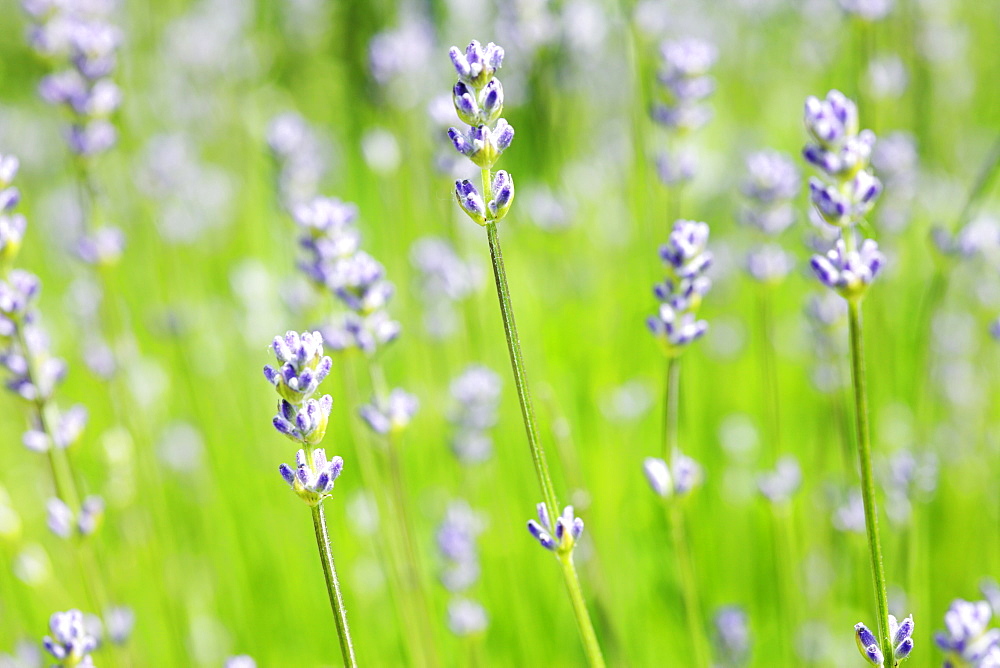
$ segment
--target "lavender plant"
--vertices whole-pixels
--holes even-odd
[[[320,384],[330,372],[333,362],[324,352],[322,335],[318,332],[288,332],[282,337],[277,335],[271,345],[278,366],[264,365],[264,376],[275,388],[279,396],[277,412],[272,422],[275,429],[302,447],[297,451],[295,469],[286,464],[279,465],[279,472],[294,492],[311,508],[314,530],[330,602],[339,638],[342,657],[345,667],[357,665],[339,578],[336,571],[326,518],[322,503],[331,493],[344,465],[343,458],[336,456],[328,460],[325,449],[318,447],[326,433],[332,402],[331,395],[314,398]]]
[[[329,348],[345,353],[360,352],[366,365],[372,392],[370,402],[357,407],[359,417],[383,442],[389,481],[375,486],[386,491],[391,496],[393,522],[390,552],[401,588],[411,600],[400,612],[412,618],[403,624],[411,649],[424,653],[424,661],[435,663],[432,629],[428,626],[430,617],[429,604],[421,572],[419,554],[412,535],[398,450],[399,439],[419,408],[418,399],[401,388],[389,389],[379,358],[386,346],[398,338],[402,326],[388,314],[388,306],[396,287],[386,278],[384,266],[361,248],[361,235],[356,226],[357,207],[334,198],[318,196],[293,207],[292,214],[301,231],[299,244],[304,254],[298,267],[318,290],[332,297],[341,307],[341,311],[321,328]],[[372,481],[377,474],[366,453],[359,458],[364,478]]]
[[[710,230],[707,223],[684,220],[677,220],[666,244],[659,251],[667,272],[665,280],[654,286],[654,294],[660,302],[658,314],[647,319],[648,328],[660,344],[667,360],[664,407],[662,458],[647,458],[645,465],[646,474],[655,492],[665,499],[678,572],[695,659],[698,665],[708,665],[709,657],[706,638],[702,627],[701,612],[694,572],[683,524],[683,516],[678,501],[690,487],[700,469],[694,461],[681,454],[678,441],[680,357],[688,345],[702,337],[709,327],[706,321],[696,319],[703,298],[711,288],[711,280],[705,275],[714,258],[707,248]]]
[[[604,666],[604,659],[583,596],[573,559],[573,549],[583,528],[583,521],[573,515],[572,507],[567,506],[562,515],[551,524],[548,518],[560,508],[549,471],[546,455],[539,438],[499,240],[497,225],[508,213],[514,198],[513,178],[504,169],[493,173],[493,168],[502,153],[510,147],[515,131],[501,115],[503,110],[503,87],[495,75],[502,65],[505,51],[492,42],[484,46],[473,40],[463,52],[455,46],[450,49],[450,57],[459,78],[452,91],[457,116],[469,127],[463,131],[451,127],[448,134],[456,150],[475,164],[481,171],[482,192],[469,180],[455,181],[455,196],[461,209],[476,223],[486,228],[497,291],[519,402],[534,466],[543,500],[538,506],[540,522],[529,521],[528,529],[542,546],[554,552],[560,563],[590,666]]]
[[[656,156],[656,169],[661,182],[671,190],[668,212],[668,221],[676,219],[680,214],[679,200],[681,187],[694,178],[697,166],[693,155],[677,146],[683,138],[705,125],[712,118],[712,110],[706,101],[715,89],[715,81],[708,73],[718,57],[716,46],[696,38],[685,38],[679,40],[663,42],[660,49],[663,65],[659,78],[663,95],[662,101],[652,105],[652,119],[666,130],[668,138],[666,148]]]
[[[46,456],[55,495],[47,504],[47,524],[55,535],[72,540],[74,554],[84,575],[81,580],[92,608],[106,614],[110,611],[104,577],[85,539],[96,533],[103,515],[104,503],[100,497],[92,495],[82,500],[68,450],[79,441],[87,420],[87,411],[81,404],[61,411],[54,400],[55,391],[68,372],[67,363],[51,354],[47,336],[41,325],[36,303],[42,286],[38,277],[23,269],[11,268],[21,246],[26,227],[25,217],[13,211],[20,199],[20,191],[10,184],[19,170],[16,157],[0,155],[0,348],[0,362],[8,375],[5,387],[27,404],[30,425],[21,439],[27,449]]]
[[[878,637],[862,634],[863,624],[857,627],[859,648],[866,659],[877,665],[876,658],[881,657],[894,667],[912,651],[912,640],[902,653],[888,608],[886,584],[878,522],[872,461],[860,302],[886,261],[874,240],[862,237],[859,229],[882,190],[881,182],[867,169],[876,137],[870,130],[859,130],[856,104],[834,89],[822,101],[812,96],[805,102],[805,124],[812,141],[803,149],[803,157],[820,171],[824,178],[811,177],[809,185],[811,202],[825,222],[838,228],[840,235],[833,248],[824,255],[815,255],[810,263],[819,281],[847,300],[850,335],[856,430],[866,531],[868,540],[878,619]],[[908,618],[909,628],[906,638],[912,633],[912,618]]]

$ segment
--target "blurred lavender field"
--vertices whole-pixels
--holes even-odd
[[[612,666],[864,666],[867,641],[854,624],[870,626],[890,665],[1000,668],[1000,96],[996,42],[1000,2],[975,0],[497,0],[260,0],[6,0],[0,6],[0,358],[7,387],[0,398],[0,666],[139,666],[336,666],[343,658],[304,500],[324,512],[358,664],[377,666],[597,666],[594,641]],[[889,613],[914,620],[911,644],[893,656],[879,634],[855,418],[867,413]],[[531,454],[495,288],[498,233],[540,439]],[[858,411],[847,301],[863,306],[868,411]],[[307,336],[282,351],[274,336],[317,330],[325,345]],[[543,448],[553,477],[548,485],[535,456]],[[299,461],[321,444],[330,459]],[[540,501],[549,509],[526,531]]]

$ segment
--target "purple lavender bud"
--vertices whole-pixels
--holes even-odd
[[[294,487],[295,479],[296,479],[295,472],[291,467],[286,464],[282,463],[279,467],[279,472],[283,478],[290,487]]]
[[[486,85],[484,91],[480,119],[480,123],[491,123],[497,120],[502,112],[504,99],[502,85],[498,79],[494,78]]]
[[[554,551],[556,548],[556,543],[548,532],[543,529],[541,525],[534,520],[529,520],[527,524],[527,528],[534,538],[546,549]]]
[[[859,623],[855,625],[855,636],[857,645],[861,654],[872,664],[880,667],[884,661],[876,639],[874,635],[865,624]]]
[[[504,119],[500,119],[493,131],[492,139],[498,153],[501,153],[509,148],[514,136],[514,128]]]
[[[544,502],[543,502],[536,505],[536,513],[542,526],[551,531],[552,526],[547,506]]]
[[[660,153],[656,156],[655,163],[658,177],[665,186],[672,186],[692,181],[696,173],[697,167],[694,155],[690,153],[670,153],[665,151]]]
[[[666,463],[663,459],[649,457],[644,460],[644,472],[649,483],[654,492],[660,496],[666,498],[672,494],[673,489],[671,477],[669,469]]]
[[[486,219],[486,209],[482,197],[474,185],[469,180],[455,181],[455,192],[456,198],[463,211],[475,222],[480,225],[485,225]]]
[[[67,504],[58,498],[50,498],[46,506],[47,512],[47,527],[56,535],[65,539],[69,538],[72,534],[74,526],[74,514]]]
[[[901,661],[909,657],[913,649],[914,641],[912,637],[908,637],[894,648],[894,657],[897,662]]]
[[[907,616],[897,627],[895,617],[890,616],[890,629],[893,645],[897,646],[904,641],[912,636],[914,628],[914,624],[912,616]]]
[[[992,338],[997,341],[1000,341],[1000,317],[992,321],[989,328],[989,331]]]
[[[51,441],[49,437],[45,432],[39,430],[31,429],[25,432],[22,437],[23,445],[28,449],[34,452],[40,453],[47,452],[51,446]]]
[[[514,186],[512,177],[505,170],[499,170],[495,176],[492,183],[492,190],[494,198],[488,205],[491,220],[497,221],[505,217],[512,203],[514,195]]]
[[[674,492],[676,496],[680,497],[685,495],[692,490],[701,482],[702,472],[700,465],[693,459],[680,453],[676,453],[673,458],[672,466],[674,482]]]
[[[477,125],[488,122],[484,117],[476,98],[476,92],[464,82],[460,81],[453,87],[453,101],[456,112],[461,120],[469,125]]]

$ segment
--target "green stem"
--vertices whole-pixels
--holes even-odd
[[[664,461],[669,463],[678,450],[679,412],[679,390],[680,356],[670,356],[668,360],[666,374],[664,397],[663,455]]]
[[[603,668],[605,664],[600,645],[597,639],[583,595],[571,552],[558,555],[561,564],[566,585],[572,604],[585,649],[589,665],[593,668]]]
[[[668,520],[671,527],[671,533],[682,597],[696,666],[706,668],[710,666],[709,652],[701,621],[701,610],[698,595],[698,590],[684,527],[683,516],[676,500],[670,500],[667,505]]]
[[[541,446],[527,379],[524,361],[514,316],[499,239],[495,222],[490,222],[486,225],[497,291],[519,403],[535,470],[545,503],[553,515],[558,515],[560,510],[549,470],[545,453]],[[488,181],[488,170],[484,170],[484,182]]]
[[[325,515],[322,505],[312,506],[312,516],[317,544],[320,554],[328,594],[338,633],[343,661],[344,665],[353,667],[357,665],[345,607],[339,581],[335,567]]]
[[[856,300],[849,300],[849,321],[853,386],[854,390],[856,427],[865,519],[878,617],[880,643],[890,665],[895,665],[891,658],[892,648],[888,622],[888,604],[881,543],[879,533],[871,453],[870,430],[867,397],[860,303]]]
[[[517,331],[496,222],[491,220],[486,226],[494,275],[508,349],[522,416],[534,466],[543,497],[552,518],[559,514],[559,505],[549,470],[545,453],[540,443],[519,336]],[[569,557],[561,557],[565,578],[576,616],[577,624],[591,667],[603,667],[604,662],[594,629],[585,605],[576,572]],[[482,169],[482,179],[485,201],[492,200],[490,169]]]

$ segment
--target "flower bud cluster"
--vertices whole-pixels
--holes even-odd
[[[50,619],[50,625],[51,636],[47,635],[43,638],[43,648],[57,661],[59,666],[68,667],[94,667],[90,654],[98,648],[98,639],[89,632],[82,613],[76,609],[65,612],[58,612],[53,614]]]
[[[439,525],[436,536],[438,548],[445,565],[440,577],[442,583],[453,595],[448,607],[448,623],[451,630],[456,636],[469,636],[484,631],[488,623],[488,617],[482,605],[468,597],[468,592],[479,579],[480,570],[476,540],[485,528],[483,518],[464,501],[455,501],[448,505],[443,522]]]
[[[789,157],[776,151],[764,150],[750,155],[746,160],[747,174],[742,189],[747,201],[741,212],[740,221],[754,228],[766,238],[773,239],[781,235],[796,219],[792,201],[798,193],[800,179],[798,169]],[[774,241],[757,245],[748,252],[746,263],[747,272],[754,280],[766,284],[776,284],[782,281],[794,267],[792,256]]]
[[[502,386],[502,380],[497,373],[485,366],[473,364],[467,367],[460,376],[456,377],[451,383],[450,390],[455,406],[448,418],[456,430],[451,439],[451,449],[462,464],[469,465],[486,461],[493,453],[493,440],[490,432],[497,422]]]
[[[711,252],[706,249],[710,230],[706,223],[684,220],[677,220],[666,244],[661,247],[660,254],[667,271],[667,277],[663,282],[654,286],[654,294],[660,302],[658,313],[646,319],[648,328],[661,343],[666,354],[671,357],[679,355],[685,346],[704,335],[708,327],[708,323],[695,317],[703,299],[711,287],[711,281],[705,274],[713,259]]]
[[[988,662],[986,657],[995,658],[1000,648],[1000,629],[989,627],[993,612],[987,601],[970,602],[957,598],[951,605],[944,618],[946,630],[935,634],[934,639],[936,645],[947,654],[946,666],[972,666],[997,665]]]
[[[715,89],[715,81],[708,73],[718,57],[715,45],[695,38],[686,38],[680,40],[663,42],[660,49],[664,64],[659,76],[664,100],[653,105],[652,116],[654,121],[664,127],[671,136],[680,138],[704,126],[712,118],[712,108],[705,102]],[[694,178],[696,167],[692,154],[675,149],[662,151],[656,158],[657,172],[662,182],[667,186],[679,185]]]
[[[541,546],[561,556],[565,556],[571,554],[584,528],[583,520],[575,516],[573,506],[566,506],[561,514],[552,523],[546,503],[542,502],[537,505],[538,520],[529,520],[527,524],[528,530]]]
[[[832,89],[824,100],[813,97],[806,99],[804,117],[806,128],[812,141],[803,149],[803,157],[819,170],[823,178],[813,177],[809,181],[810,198],[815,210],[824,222],[840,230],[840,239],[826,255],[817,255],[812,258],[811,264],[815,274],[822,283],[853,302],[861,299],[885,262],[876,242],[869,239],[856,240],[857,230],[881,193],[883,184],[868,170],[876,136],[869,130],[860,131],[856,104],[838,91]]]
[[[653,491],[662,498],[682,498],[702,483],[703,476],[702,467],[693,459],[677,451],[672,458],[672,462],[669,466],[664,459],[649,457],[644,460],[643,468],[649,484]]]
[[[72,152],[83,157],[95,156],[110,149],[117,140],[117,131],[109,118],[121,104],[122,93],[112,78],[117,64],[117,51],[123,41],[120,29],[112,24],[95,3],[58,3],[33,0],[22,0],[22,5],[33,22],[28,41],[37,53],[58,66],[65,67],[44,77],[39,86],[39,94],[48,103],[66,107],[73,117],[66,139]]]
[[[889,637],[892,643],[891,654],[889,661],[889,666],[896,666],[902,661],[909,657],[913,649],[914,643],[912,636],[914,625],[912,616],[905,618],[900,624],[894,615],[889,615]],[[857,623],[855,627],[855,637],[858,648],[863,657],[872,665],[880,667],[884,665],[886,657],[883,651],[874,635],[864,623]]]
[[[328,345],[334,350],[357,349],[373,355],[379,347],[396,339],[400,332],[400,325],[388,315],[387,306],[395,291],[394,285],[386,279],[384,266],[360,248],[361,236],[355,224],[358,214],[357,207],[334,198],[320,196],[294,207],[292,214],[301,231],[299,242],[304,254],[299,263],[300,270],[317,286],[330,293],[348,309],[344,314],[324,327],[324,337]]]
[[[343,458],[335,457],[328,461],[324,450],[316,447],[325,437],[333,399],[329,394],[314,398],[320,384],[330,372],[333,360],[324,354],[323,339],[319,332],[298,332],[290,331],[283,336],[277,336],[270,345],[279,366],[265,365],[263,372],[265,377],[275,388],[280,397],[276,414],[272,421],[276,430],[304,447],[297,452],[295,469],[286,464],[280,464],[279,472],[296,494],[312,507],[318,505],[330,492],[343,467]]]
[[[460,120],[469,126],[464,130],[449,128],[448,135],[457,151],[483,170],[482,194],[470,180],[456,181],[454,194],[462,210],[479,226],[498,222],[507,214],[514,198],[513,178],[502,169],[490,178],[486,178],[501,155],[511,145],[515,129],[501,116],[503,109],[503,87],[495,75],[502,65],[505,50],[491,42],[484,47],[478,41],[472,41],[464,52],[456,47],[451,47],[450,56],[459,78],[452,91],[455,110]]]

